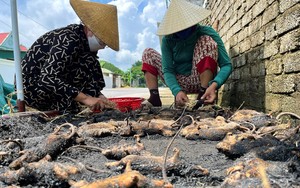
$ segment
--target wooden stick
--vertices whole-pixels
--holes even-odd
[[[168,152],[170,147],[174,141],[175,139],[182,129],[184,124],[182,124],[177,132],[168,145],[165,151],[165,153],[163,157],[162,173],[164,182],[169,183],[171,183],[168,180],[166,172],[166,166],[167,166],[166,164]],[[182,112],[180,117],[173,123],[170,125],[172,125],[180,120],[183,116],[187,107],[185,107]]]
[[[47,117],[55,116],[60,114],[60,112],[58,111],[28,111],[26,112],[18,112],[14,113],[6,114],[1,115],[2,118],[7,118],[7,119],[11,117],[25,117],[33,115],[43,115]]]

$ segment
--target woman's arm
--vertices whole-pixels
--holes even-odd
[[[175,96],[179,93],[178,92],[182,90],[176,78],[175,67],[174,69],[173,58],[172,50],[167,41],[166,37],[163,37],[162,42],[162,47],[161,45],[162,53],[162,71],[164,75],[164,79],[166,83],[166,84],[170,89],[171,90],[173,95]]]

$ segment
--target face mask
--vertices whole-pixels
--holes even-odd
[[[91,52],[95,52],[99,50],[99,49],[103,49],[105,46],[104,47],[100,45],[99,41],[95,36],[94,34],[93,36],[89,37],[88,36],[88,41],[89,47]]]
[[[176,33],[176,36],[180,39],[185,39],[189,37],[187,36],[189,36],[193,33],[194,29],[194,27],[190,27],[190,28],[185,29]]]

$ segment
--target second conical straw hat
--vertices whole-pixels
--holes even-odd
[[[70,3],[76,13],[83,23],[93,32],[96,37],[100,39],[105,43],[111,48],[117,51],[119,50],[119,38],[118,25],[117,10],[116,6],[108,4],[104,4],[92,2],[81,0],[70,0]]]
[[[196,24],[208,17],[210,15],[211,11],[201,7],[198,5],[188,2],[185,0],[172,0],[168,9],[162,21],[159,26],[157,33],[157,35],[166,35],[174,33],[183,30]]]

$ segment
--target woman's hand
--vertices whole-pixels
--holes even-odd
[[[99,98],[102,99],[103,103],[104,101],[105,107],[105,108],[112,109],[116,109],[117,108],[117,104],[114,102],[108,99],[103,95],[100,95]]]
[[[202,95],[201,99],[205,100],[204,101],[204,103],[210,104],[213,103],[217,96],[216,93],[217,83],[215,82],[213,82],[206,90],[204,94]]]
[[[176,99],[176,103],[177,105],[184,106],[188,101],[189,103],[189,100],[185,92],[181,91],[179,91],[179,92],[176,96],[175,101]]]
[[[105,104],[103,99],[96,97],[87,96],[82,102],[82,103],[88,107],[93,111],[99,111],[105,108]]]
[[[86,95],[83,93],[81,92],[76,96],[75,101],[81,102],[82,103],[88,107],[93,111],[98,111],[102,110],[106,108],[115,108],[116,104],[112,102],[107,99],[104,95],[100,95],[99,97],[94,97]]]

